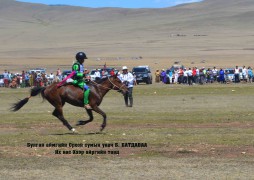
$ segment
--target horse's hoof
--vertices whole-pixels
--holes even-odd
[[[78,134],[78,131],[76,129],[72,128],[71,130],[73,134]]]
[[[85,125],[86,123],[87,122],[81,120],[77,122],[76,126]]]
[[[100,131],[103,131],[105,127],[103,124],[100,129]]]

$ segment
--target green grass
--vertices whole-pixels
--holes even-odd
[[[16,102],[17,98],[21,99],[29,95],[28,89],[20,89],[12,90],[3,88],[0,92],[1,103],[0,110],[1,114],[0,123],[5,131],[1,131],[0,142],[0,146],[25,147],[27,143],[31,142],[38,143],[67,143],[71,142],[80,143],[111,143],[136,142],[147,143],[151,151],[141,152],[149,156],[158,156],[160,147],[164,148],[172,146],[180,146],[185,147],[194,146],[198,144],[221,145],[230,147],[247,146],[254,146],[253,116],[254,86],[250,85],[217,85],[195,86],[192,87],[179,85],[175,86],[152,84],[154,85],[142,85],[134,87],[134,108],[125,108],[122,95],[113,91],[106,95],[100,108],[106,112],[108,118],[106,130],[101,133],[97,133],[102,122],[102,118],[99,114],[94,114],[95,118],[93,122],[83,127],[78,127],[79,135],[70,135],[67,129],[63,126],[61,122],[51,115],[53,108],[47,101],[43,102],[41,97],[37,97],[31,98],[27,104],[20,110],[14,113],[8,110],[10,104]],[[66,105],[64,108],[64,113],[67,120],[73,125],[80,119],[87,119],[88,117],[85,111],[81,108]]]

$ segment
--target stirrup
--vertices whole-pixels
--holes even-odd
[[[83,108],[88,109],[92,109],[92,107],[88,104],[87,104],[83,106],[85,107]]]

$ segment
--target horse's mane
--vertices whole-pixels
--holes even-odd
[[[100,80],[99,78],[94,80],[95,83],[100,84],[104,82],[104,81],[108,79],[108,77],[102,77]]]

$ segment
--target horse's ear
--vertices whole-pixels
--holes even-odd
[[[114,74],[113,77],[116,78],[118,77],[118,72]]]

